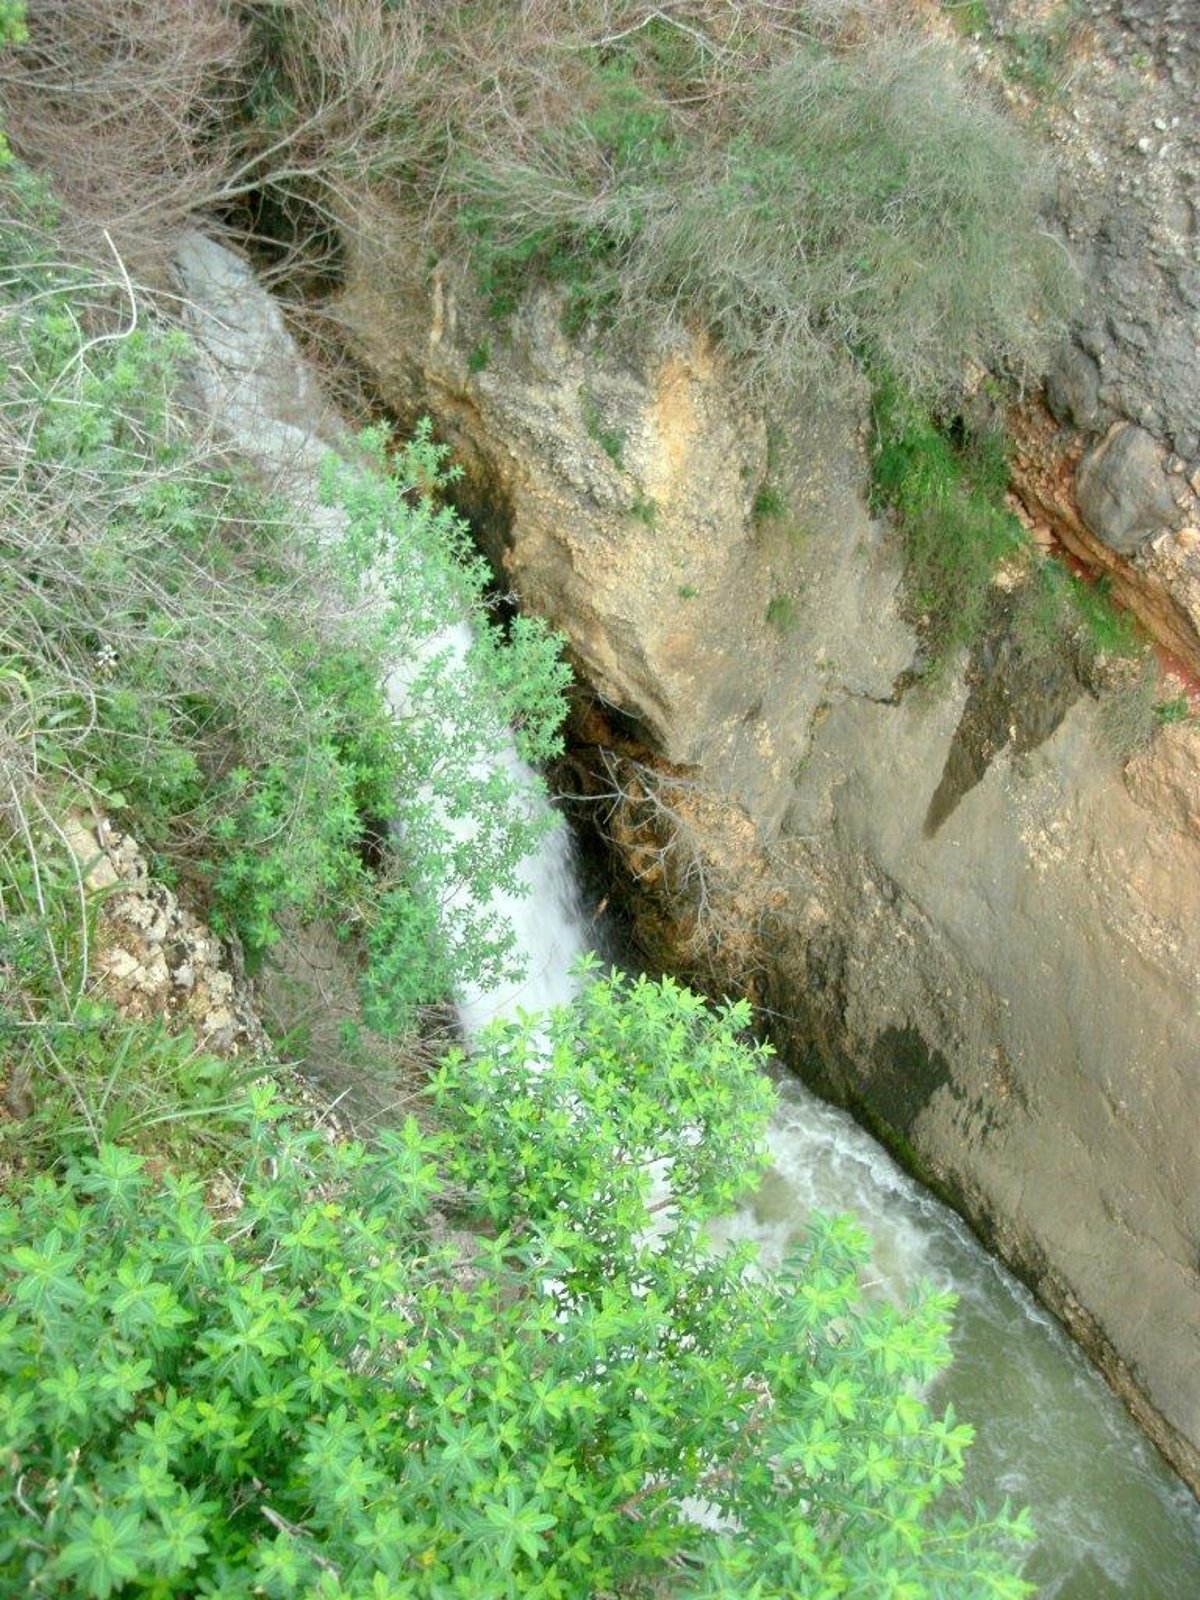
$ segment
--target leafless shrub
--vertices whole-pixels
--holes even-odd
[[[179,230],[199,213],[228,220],[246,197],[268,191],[282,209],[296,202],[331,219],[344,216],[358,185],[378,155],[378,139],[407,76],[410,33],[401,14],[379,0],[329,6],[310,0],[232,6],[223,0],[30,0],[28,42],[7,53],[0,89],[0,117],[19,156],[51,179],[68,241],[84,259],[99,255],[106,231],[132,269],[157,279]]]
[[[639,886],[666,902],[673,930],[686,929],[684,947],[676,950],[692,967],[698,982],[743,983],[759,962],[760,885],[734,883],[729,864],[748,841],[738,837],[740,818],[704,787],[678,774],[661,771],[645,762],[602,745],[597,751],[597,766],[588,785],[600,833],[608,839]],[[718,854],[722,840],[729,853]]]
[[[218,134],[245,91],[245,40],[219,0],[32,0],[28,15],[29,41],[7,55],[0,85],[0,112],[14,147],[34,168],[51,171],[66,220],[76,222],[81,250],[98,253],[100,229],[107,227],[127,259],[149,264],[202,196],[219,186],[228,154]]]

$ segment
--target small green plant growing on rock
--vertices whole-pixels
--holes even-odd
[[[1080,8],[1075,0],[1066,0],[1059,4],[1036,26],[1012,31],[1002,41],[1005,52],[1005,70],[1010,78],[1027,89],[1041,101],[1049,100],[1063,92],[1070,48],[1079,24]]]
[[[791,596],[780,593],[772,597],[766,608],[765,619],[769,624],[785,634],[790,633],[796,625],[797,619],[795,602]]]
[[[926,409],[891,378],[877,384],[874,401],[874,471],[876,502],[893,508],[905,537],[909,605],[926,632],[933,670],[945,665],[957,649],[975,638],[983,622],[992,581],[1000,562],[1025,548],[1025,535],[1017,519],[1001,503],[1006,470],[994,444],[975,452],[960,449]]]
[[[616,467],[621,467],[623,463],[623,453],[626,440],[625,433],[609,424],[593,396],[585,393],[581,402],[581,413],[585,431],[601,448]]]
[[[787,512],[787,500],[781,490],[771,482],[761,486],[755,495],[752,508],[752,514],[755,521],[759,522],[781,518]]]
[[[958,33],[971,38],[990,37],[992,23],[984,0],[943,0],[942,8],[946,13]]]
[[[1197,718],[1187,695],[1181,694],[1170,698],[1156,702],[1154,706],[1154,715],[1160,726],[1176,726],[1195,722]]]
[[[1143,638],[1133,617],[1113,601],[1110,580],[1104,574],[1090,582],[1072,574],[1067,585],[1074,612],[1082,627],[1089,646],[1094,653],[1128,658],[1137,655],[1143,650]]]

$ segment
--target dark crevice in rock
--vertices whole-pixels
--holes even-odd
[[[929,1046],[918,1029],[910,1025],[903,1027],[890,1026],[884,1029],[875,1041],[873,1051],[876,1063],[872,1076],[872,1095],[880,1114],[898,1131],[908,1136],[921,1112],[934,1095],[951,1081],[950,1065],[941,1052]]]

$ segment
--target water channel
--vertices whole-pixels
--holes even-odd
[[[812,1210],[855,1213],[874,1239],[873,1270],[881,1291],[901,1298],[922,1279],[958,1294],[951,1367],[939,1378],[931,1398],[976,1426],[963,1493],[995,1509],[1004,1498],[1031,1509],[1039,1537],[1024,1571],[1046,1600],[1196,1600],[1200,1593],[1200,1505],[1166,1465],[1074,1343],[1011,1274],[982,1248],[960,1218],[902,1171],[876,1141],[843,1112],[817,1099],[793,1078],[780,1075],[778,1105],[768,1134],[772,1165],[761,1185],[723,1229],[728,1236],[753,1238],[766,1265],[777,1265]],[[533,891],[516,924],[530,967],[525,985],[489,996],[473,991],[458,1002],[468,1032],[490,1014],[568,1000],[571,988],[564,964],[593,941],[582,915],[562,834],[548,840],[544,860],[526,863]]]
[[[979,1245],[960,1218],[901,1171],[880,1146],[847,1117],[790,1080],[783,1082],[769,1137],[773,1165],[757,1194],[745,1203],[727,1232],[758,1241],[764,1262],[777,1263],[810,1210],[849,1211],[857,1216],[875,1240],[874,1263],[885,1290],[899,1295],[922,1278],[959,1294],[953,1337],[954,1362],[935,1387],[933,1398],[975,1424],[976,1440],[968,1454],[967,1495],[994,1507],[1004,1498],[1030,1506],[1039,1537],[1024,1573],[1048,1600],[1195,1600],[1200,1593],[1200,1505],[1164,1463],[1072,1341],[1016,1280]]]

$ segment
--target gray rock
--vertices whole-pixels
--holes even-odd
[[[1077,345],[1071,345],[1052,367],[1046,378],[1046,399],[1051,412],[1059,422],[1071,424],[1084,431],[1096,430],[1100,421],[1099,396],[1099,369],[1095,360]]]
[[[1146,431],[1130,423],[1117,425],[1081,462],[1076,477],[1077,499],[1082,516],[1091,532],[1112,550],[1130,553],[1151,537],[1171,527],[1176,508],[1163,467],[1164,453]]]

